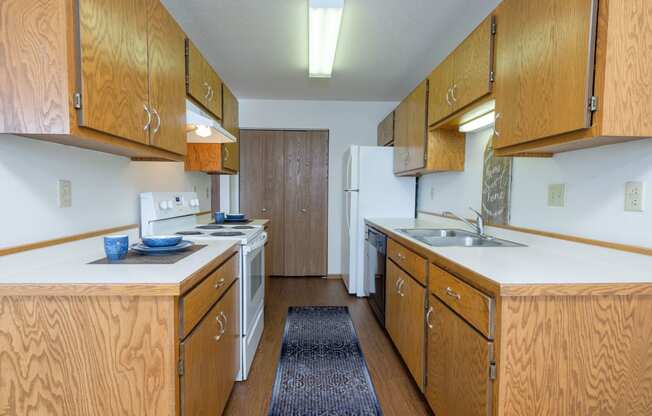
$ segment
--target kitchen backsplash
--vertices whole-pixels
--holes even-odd
[[[652,247],[652,184],[652,141],[643,140],[558,154],[551,158],[514,158],[511,204],[511,225],[620,243]],[[419,184],[418,210],[438,213],[449,210],[468,217],[473,216],[468,207],[480,208],[482,195],[482,162],[484,149],[492,134],[492,128],[467,134],[466,147],[466,168],[464,172],[451,172],[430,174],[422,177]],[[625,212],[624,207],[625,183],[629,181],[640,181],[649,185],[645,196],[643,212]],[[548,207],[548,188],[549,184],[565,184],[565,207]]]
[[[185,173],[183,163],[163,162],[132,162],[127,158],[9,135],[0,135],[0,193],[3,202],[0,214],[0,248],[8,247],[101,229],[139,223],[138,193],[145,191],[192,191],[196,189],[200,199],[202,211],[210,209],[210,199],[205,196],[210,190],[210,177],[204,173]],[[70,180],[72,185],[72,206],[68,208],[58,208],[58,183],[59,179]]]

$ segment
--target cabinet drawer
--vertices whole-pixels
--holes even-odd
[[[436,266],[431,264],[430,267],[430,288],[431,292],[459,314],[473,326],[488,338],[492,339],[494,335],[494,300],[476,289],[458,279],[452,275]]]
[[[426,285],[427,260],[401,245],[390,239],[387,246],[387,251],[388,257],[394,261],[398,265],[407,272],[424,286]]]
[[[213,272],[181,299],[181,338],[184,338],[195,326],[216,301],[221,297],[226,290],[237,277],[238,273],[238,269],[239,255],[235,255]]]

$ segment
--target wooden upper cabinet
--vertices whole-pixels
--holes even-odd
[[[496,57],[496,134],[493,147],[500,148],[587,128],[591,126],[591,113],[589,109],[589,100],[593,91],[594,63],[594,43],[597,18],[597,0],[560,0],[538,1],[504,0],[499,9]]]
[[[400,174],[404,174],[421,169],[425,167],[425,155],[427,143],[426,125],[427,111],[428,81],[426,80],[419,84],[399,106],[396,111],[395,116],[395,136],[394,140],[395,154],[395,173]]]
[[[387,146],[393,144],[394,138],[394,112],[392,112],[384,118],[378,126],[378,134],[377,132],[378,144],[380,146]]]
[[[494,33],[494,16],[489,16],[430,74],[429,81],[430,89],[428,111],[428,125],[432,126],[460,111],[491,93],[492,89],[492,84]]]
[[[148,91],[148,0],[119,0],[108,2],[101,0],[79,0],[79,47],[81,86],[81,109],[79,119],[79,125],[116,136],[142,143],[148,143],[149,139],[148,121],[151,121]]]
[[[187,73],[187,94],[195,101],[220,120],[223,118],[222,107],[222,82],[217,72],[213,69],[190,39],[186,39]]]
[[[149,35],[149,98],[150,108],[152,112],[151,145],[180,154],[186,154],[186,129],[185,80],[185,34],[162,4],[158,1],[150,1]]]
[[[430,304],[427,316],[428,347],[427,352],[427,381],[425,391],[427,400],[436,415],[474,416],[491,416],[493,407],[493,382],[491,372],[493,356],[493,343],[487,340],[434,296],[430,296]]]
[[[239,126],[239,104],[237,99],[226,85],[222,83],[223,105],[223,127],[237,138],[239,142],[224,144],[224,153],[222,159],[224,169],[236,172],[239,170],[240,161],[239,150],[240,131]]]

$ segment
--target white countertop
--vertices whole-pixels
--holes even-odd
[[[82,284],[93,285],[177,285],[194,273],[236,245],[235,241],[215,241],[198,251],[173,264],[152,265],[112,264],[87,264],[89,263],[104,258],[103,237],[96,237],[36,250],[0,257],[0,295],[2,295],[2,285],[16,285],[23,284],[46,285]],[[130,244],[140,241],[137,228],[124,233],[129,235]]]
[[[451,228],[467,230],[467,226],[456,220],[428,216],[428,218],[410,219],[384,219],[374,218],[365,220],[372,225],[393,230],[402,237],[430,251],[501,285],[534,285],[599,284],[652,283],[652,257],[589,245],[487,226],[486,233],[495,237],[524,244],[528,247],[432,247],[398,231],[403,228]]]

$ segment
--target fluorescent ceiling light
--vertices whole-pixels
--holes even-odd
[[[309,0],[309,76],[312,78],[330,78],[332,74],[335,57],[339,35],[344,4],[344,0]]]
[[[188,143],[232,143],[237,142],[237,138],[222,127],[219,123],[193,103],[187,100],[186,105],[186,138]]]
[[[464,133],[472,132],[494,124],[495,120],[495,112],[491,112],[486,114],[472,120],[459,126],[459,132]]]

